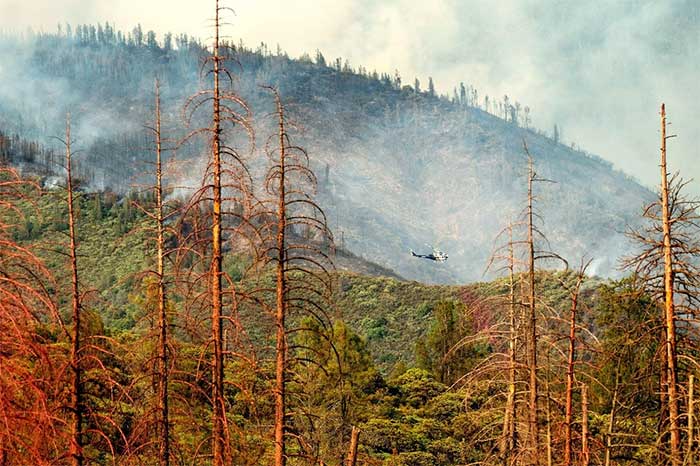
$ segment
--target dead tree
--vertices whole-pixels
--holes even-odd
[[[169,343],[168,318],[166,304],[165,278],[164,261],[165,257],[164,236],[164,225],[162,160],[161,118],[160,107],[160,93],[159,84],[156,79],[156,108],[155,113],[156,125],[155,129],[156,145],[156,216],[157,238],[157,269],[158,291],[158,327],[159,331],[158,360],[159,393],[158,397],[160,415],[160,438],[159,461],[161,466],[168,466],[170,462],[170,434],[168,381],[169,377],[169,366],[168,349]]]
[[[100,318],[97,314],[85,308],[86,296],[89,291],[84,290],[79,266],[78,203],[75,172],[73,144],[70,114],[67,114],[65,139],[55,138],[65,146],[65,171],[66,175],[65,204],[67,208],[68,245],[50,245],[47,249],[67,258],[70,275],[70,301],[71,327],[61,326],[71,347],[67,355],[55,355],[56,359],[64,357],[69,380],[66,393],[69,398],[64,404],[69,418],[66,423],[71,437],[68,453],[71,464],[81,465],[94,459],[86,456],[86,446],[95,447],[99,446],[116,455],[114,440],[126,444],[125,435],[115,421],[115,415],[119,414],[119,403],[101,403],[102,390],[110,392],[110,400],[121,398],[124,394],[116,373],[112,371],[112,366],[105,363],[103,356],[114,359],[115,353],[111,347],[114,342],[101,332]]]
[[[538,182],[552,182],[538,176],[534,170],[534,163],[524,140],[523,146],[528,159],[527,205],[520,221],[510,225],[500,233],[499,237],[507,231],[509,239],[505,245],[495,250],[488,267],[491,267],[496,259],[505,264],[502,268],[509,276],[508,306],[509,310],[508,372],[509,376],[501,444],[501,458],[505,464],[512,464],[516,459],[517,432],[515,420],[515,407],[517,403],[516,376],[519,365],[516,355],[516,349],[520,341],[525,345],[524,363],[528,373],[527,383],[528,391],[526,458],[532,464],[538,464],[539,452],[539,426],[537,357],[538,335],[537,313],[538,313],[535,283],[535,269],[537,260],[552,259],[560,260],[566,265],[565,261],[555,254],[538,247],[536,241],[547,241],[535,224],[535,220],[539,217],[535,210],[534,184]],[[520,289],[527,294],[520,300],[516,299],[515,269],[517,263],[523,263],[525,270],[523,277],[527,284]],[[520,326],[516,323],[517,307],[527,308],[527,316],[523,316]],[[514,240],[513,231],[515,227],[525,229],[524,238]],[[516,249],[521,247],[526,250],[525,259],[519,258]],[[522,336],[518,338],[518,328],[524,330]]]
[[[167,293],[167,280],[165,268],[165,262],[170,251],[166,248],[165,239],[167,231],[166,222],[178,213],[175,208],[166,213],[164,182],[163,144],[164,140],[162,132],[160,83],[156,78],[155,83],[155,98],[154,121],[153,127],[149,127],[154,137],[155,163],[155,182],[152,189],[155,196],[155,205],[148,209],[139,206],[153,222],[153,228],[155,235],[155,270],[151,270],[155,278],[156,297],[155,314],[152,318],[157,336],[155,367],[153,374],[153,386],[157,388],[156,403],[157,419],[156,423],[157,427],[153,433],[154,439],[158,447],[158,461],[160,466],[169,466],[171,454],[170,384],[171,360],[171,345],[170,318],[168,310]]]
[[[83,446],[84,399],[82,380],[83,373],[81,365],[81,297],[79,285],[77,254],[76,219],[74,205],[74,194],[72,166],[70,113],[66,115],[66,133],[64,142],[66,150],[65,162],[69,233],[69,251],[71,278],[71,297],[72,319],[73,326],[71,340],[70,366],[72,375],[71,386],[71,396],[70,407],[72,414],[71,430],[72,438],[70,454],[74,466],[80,466],[84,463]]]
[[[608,427],[605,437],[605,453],[604,466],[610,466],[612,459],[612,450],[613,446],[612,441],[615,430],[619,389],[620,387],[620,368],[618,363],[615,373],[615,385],[613,389],[613,394],[611,402],[611,407],[609,416]]]
[[[661,205],[663,236],[665,317],[666,331],[666,353],[667,373],[669,416],[671,440],[671,463],[675,466],[680,465],[680,434],[679,421],[678,384],[675,311],[674,294],[674,267],[671,246],[671,223],[669,201],[669,193],[668,174],[666,156],[666,145],[667,141],[665,105],[661,105]]]
[[[649,294],[664,306],[662,335],[664,344],[661,375],[662,387],[662,405],[668,406],[669,444],[669,461],[674,466],[682,464],[680,417],[678,354],[679,337],[676,330],[680,320],[686,324],[700,303],[700,270],[697,265],[700,252],[700,202],[684,197],[683,189],[686,184],[677,174],[669,175],[667,163],[667,140],[675,135],[666,135],[666,120],[665,105],[661,105],[661,182],[658,200],[645,208],[643,214],[649,223],[644,229],[629,232],[629,236],[641,246],[641,251],[635,256],[625,260],[625,265],[634,271]]]
[[[357,462],[357,457],[360,431],[357,427],[353,426],[351,435],[351,439],[350,444],[347,461],[347,466],[356,466]]]
[[[508,251],[508,285],[509,292],[508,299],[509,321],[508,331],[509,335],[508,342],[508,356],[509,360],[508,375],[508,392],[505,411],[504,422],[504,436],[505,440],[504,459],[506,465],[511,464],[512,459],[517,442],[517,434],[515,418],[516,412],[516,399],[517,389],[516,385],[517,365],[516,349],[518,344],[517,326],[516,299],[515,293],[516,289],[515,276],[515,256],[512,224],[508,229],[509,234]]]
[[[516,450],[518,437],[516,418],[516,406],[518,402],[518,389],[517,391],[519,362],[517,352],[520,339],[520,314],[519,309],[522,303],[517,299],[516,294],[518,287],[518,281],[516,277],[516,272],[519,262],[516,256],[516,247],[525,245],[525,241],[515,241],[513,231],[517,227],[523,227],[522,223],[509,223],[507,227],[498,234],[497,240],[507,232],[507,241],[505,245],[496,248],[492,254],[487,266],[487,270],[493,267],[496,262],[504,263],[499,270],[507,272],[508,288],[507,302],[508,318],[506,333],[507,337],[507,370],[508,374],[506,402],[504,409],[502,435],[500,443],[500,454],[504,466],[514,464],[517,454]]]
[[[533,187],[533,182],[537,179],[534,171],[532,157],[528,156],[528,198],[527,217],[528,225],[527,234],[528,252],[529,316],[527,360],[529,375],[529,400],[528,423],[528,442],[532,464],[538,465],[539,447],[538,402],[537,357],[537,322],[535,296],[535,257],[534,234]]]
[[[479,407],[479,415],[485,423],[482,429],[475,432],[472,442],[487,446],[486,456],[489,464],[515,462],[521,455],[521,450],[517,447],[510,451],[506,448],[508,424],[513,425],[512,432],[518,432],[525,429],[517,425],[517,415],[506,420],[507,412],[516,405],[509,406],[508,391],[511,387],[509,382],[511,363],[509,352],[510,331],[507,313],[498,312],[504,307],[508,306],[507,295],[495,294],[486,297],[478,296],[466,290],[461,297],[464,307],[460,312],[459,325],[468,324],[459,330],[463,336],[455,343],[448,345],[448,351],[441,359],[441,364],[458,363],[476,345],[484,344],[495,347],[493,352],[476,364],[465,369],[462,376],[454,379],[451,386],[458,387],[466,399],[488,393],[488,402]],[[523,381],[517,375],[520,371],[521,362],[516,368],[516,393],[512,396],[515,403],[524,395],[517,387]],[[516,348],[516,360],[521,360],[520,348]]]
[[[225,418],[224,379],[222,283],[222,204],[221,167],[221,112],[219,38],[219,5],[217,0],[216,5],[215,41],[213,48],[213,73],[214,83],[212,104],[213,110],[212,148],[213,164],[213,181],[212,188],[213,194],[212,217],[212,268],[211,272],[212,326],[212,342],[213,348],[212,371],[212,390],[213,420],[212,445],[213,465],[218,466],[223,466],[225,459]]]
[[[13,169],[0,166],[0,349],[0,410],[2,421],[0,425],[0,465],[22,464],[51,465],[64,455],[69,444],[69,436],[58,413],[61,407],[57,392],[62,390],[58,368],[54,363],[50,341],[40,327],[53,328],[61,323],[55,304],[48,290],[55,286],[49,271],[33,253],[12,239],[18,222],[24,217],[23,207],[17,203],[31,204],[39,190],[37,185],[21,179]]]
[[[588,386],[582,383],[581,390],[581,414],[582,418],[581,425],[582,433],[581,431],[582,443],[581,466],[588,466],[590,461],[589,431],[588,396]]]
[[[274,96],[277,132],[266,143],[266,151],[272,163],[264,183],[266,198],[261,201],[254,222],[260,225],[261,235],[267,245],[260,258],[264,267],[268,264],[275,266],[275,290],[257,289],[258,294],[274,294],[275,298],[273,309],[275,334],[275,378],[274,387],[275,413],[274,420],[275,466],[283,466],[287,463],[288,453],[286,447],[290,437],[289,401],[288,386],[291,381],[298,380],[297,372],[302,359],[298,353],[300,348],[290,341],[290,335],[298,335],[311,331],[330,331],[329,307],[333,286],[331,274],[333,241],[325,215],[314,199],[317,183],[316,177],[310,167],[309,158],[305,150],[291,142],[285,107],[276,88],[266,87]],[[314,325],[302,324],[305,318],[314,319]],[[296,432],[295,437],[303,444],[308,443]],[[309,452],[304,452],[305,456],[315,456]],[[294,393],[297,398],[304,394]]]
[[[211,105],[212,110],[206,125],[192,131],[184,138],[184,143],[199,135],[207,135],[210,151],[201,188],[195,192],[183,210],[183,221],[188,222],[190,231],[183,237],[179,255],[180,268],[184,257],[194,257],[186,281],[197,286],[207,282],[207,292],[190,294],[194,301],[191,306],[208,307],[211,325],[211,335],[207,344],[210,354],[211,388],[210,392],[211,414],[211,447],[212,465],[219,466],[230,463],[232,455],[230,447],[230,430],[226,418],[226,400],[224,394],[224,372],[225,358],[224,338],[226,325],[233,325],[237,334],[242,329],[235,325],[233,313],[242,295],[223,269],[225,243],[241,248],[235,241],[249,242],[241,231],[247,229],[252,185],[252,180],[241,151],[229,143],[226,136],[235,130],[242,130],[245,137],[253,141],[250,113],[245,102],[230,89],[234,80],[225,65],[227,58],[220,39],[221,14],[225,9],[216,0],[215,9],[214,38],[211,54],[206,58],[203,68],[213,81],[211,88],[203,90],[189,98],[184,107],[185,118],[188,125],[192,126],[204,105]]]
[[[119,389],[119,400],[126,402],[139,414],[129,425],[128,437],[118,459],[124,464],[171,464],[177,456],[190,454],[180,450],[177,432],[195,433],[188,427],[192,420],[189,412],[182,413],[182,397],[177,396],[190,388],[191,374],[184,371],[178,356],[183,341],[174,337],[178,330],[187,331],[180,313],[176,312],[176,279],[172,265],[180,237],[178,218],[181,213],[182,199],[172,195],[174,190],[181,187],[173,184],[181,164],[174,156],[176,141],[168,137],[170,130],[167,119],[163,119],[161,82],[155,78],[152,115],[144,126],[145,133],[151,136],[142,150],[151,153],[153,158],[145,161],[138,184],[133,184],[128,195],[124,196],[123,201],[140,214],[130,230],[119,239],[119,244],[134,235],[139,242],[145,237],[149,265],[126,278],[140,284],[140,292],[134,296],[134,302],[141,308],[127,344],[119,344],[119,356],[133,377],[125,379],[123,389]]]
[[[279,120],[279,163],[276,175],[278,179],[277,231],[276,246],[276,307],[275,318],[276,324],[275,399],[275,466],[285,466],[286,462],[285,441],[286,419],[286,398],[287,348],[286,321],[288,304],[287,299],[287,275],[285,269],[287,265],[287,239],[286,234],[288,218],[287,207],[287,193],[286,178],[288,170],[287,150],[288,146],[288,139],[285,127],[284,114],[284,109],[279,96],[276,91],[274,92]]]
[[[572,296],[569,342],[568,360],[567,367],[565,418],[565,440],[564,461],[566,466],[571,466],[573,457],[572,444],[573,410],[573,395],[574,373],[574,366],[576,358],[576,319],[578,295],[577,289]],[[579,280],[577,287],[581,284]]]
[[[536,245],[536,237],[545,238],[535,224],[535,220],[538,216],[535,211],[534,204],[536,197],[534,193],[534,184],[538,182],[553,182],[538,176],[534,169],[534,162],[524,139],[523,146],[528,159],[528,175],[527,206],[525,212],[527,235],[527,275],[528,287],[527,306],[529,311],[526,343],[527,351],[527,363],[529,378],[528,389],[529,393],[528,402],[528,440],[529,460],[531,464],[538,465],[539,451],[538,378],[537,374],[538,366],[538,347],[536,291],[535,277],[536,261],[543,259],[562,259],[553,253],[538,249]]]
[[[577,322],[579,306],[579,297],[581,286],[585,277],[585,272],[590,262],[582,265],[577,274],[574,286],[568,290],[571,302],[570,311],[566,379],[565,408],[565,418],[564,422],[565,432],[564,465],[571,466],[573,459],[572,437],[573,423],[573,395],[575,380],[575,371],[577,344]]]
[[[688,382],[688,397],[687,420],[687,441],[686,460],[687,464],[694,464],[695,457],[694,452],[695,437],[694,420],[695,415],[694,410],[694,375],[690,374]]]

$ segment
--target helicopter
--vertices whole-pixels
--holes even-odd
[[[415,253],[412,249],[410,251],[412,256],[415,257],[422,258],[438,262],[445,262],[448,258],[448,253],[443,252],[436,248],[428,245],[432,249],[432,253],[428,254],[419,254]]]

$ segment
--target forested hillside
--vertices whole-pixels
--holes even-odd
[[[255,51],[220,40],[223,8],[216,2],[213,43],[208,47],[183,35],[160,38],[138,27],[126,35],[108,25],[63,27],[56,33],[1,38],[0,49],[8,58],[0,66],[0,465],[395,466],[686,465],[699,457],[695,381],[698,374],[700,283],[700,203],[685,196],[685,183],[667,160],[665,105],[661,106],[660,190],[654,195],[599,158],[561,144],[558,127],[550,137],[528,127],[532,110],[508,99],[481,99],[473,87],[461,85],[451,98],[436,95],[434,83],[405,85],[397,73],[380,75],[317,55],[294,60],[261,44]],[[430,262],[407,253],[427,242],[448,251],[450,260]],[[624,278],[606,278],[624,254]]]
[[[320,202],[345,249],[395,271],[399,275],[428,282],[457,283],[481,278],[495,235],[510,221],[515,221],[525,205],[527,159],[523,150],[523,139],[528,143],[539,174],[555,182],[541,187],[539,210],[546,222],[542,227],[555,250],[572,261],[584,255],[595,259],[592,273],[618,276],[618,259],[631,249],[621,234],[635,219],[642,205],[651,199],[651,193],[601,159],[561,143],[558,129],[549,137],[530,127],[531,109],[507,97],[482,96],[468,84],[455,89],[453,96],[437,96],[432,81],[427,87],[392,74],[371,72],[316,53],[314,58],[291,59],[279,49],[271,51],[264,43],[253,50],[242,44],[234,44],[235,87],[256,115],[257,149],[262,149],[271,120],[263,117],[273,109],[261,85],[275,85],[289,102],[289,113],[300,124],[300,142],[308,149],[320,180]],[[73,109],[81,174],[95,190],[108,188],[123,192],[138,184],[148,154],[143,109],[149,107],[153,78],[160,75],[163,86],[163,116],[174,142],[185,132],[182,111],[186,97],[199,88],[199,71],[205,51],[200,43],[183,35],[158,38],[137,28],[127,35],[103,25],[61,29],[60,33],[1,38],[0,48],[9,59],[0,70],[0,131],[6,135],[53,146],[50,136],[61,135],[64,110]],[[430,244],[448,252],[452,260],[437,265],[413,259],[407,251],[426,249]],[[22,164],[34,159],[43,165],[51,157],[34,149],[14,157]],[[201,150],[181,145],[173,158],[202,160]],[[173,183],[195,186],[200,180],[180,172]]]
[[[351,424],[361,429],[359,464],[424,466],[468,464],[477,461],[496,462],[502,452],[494,439],[501,435],[503,416],[501,408],[507,397],[508,337],[508,279],[460,286],[439,286],[338,271],[331,340],[340,359],[336,362],[319,340],[316,357],[327,357],[317,371],[307,367],[304,407],[318,417],[310,439],[328,464],[343,464]],[[76,199],[80,272],[85,292],[84,307],[88,338],[103,348],[107,373],[100,375],[94,367],[89,381],[104,386],[90,397],[91,427],[107,432],[109,444],[95,439],[86,453],[92,464],[111,464],[109,448],[117,448],[117,464],[149,463],[150,448],[139,454],[122,441],[142,443],[150,398],[156,395],[137,378],[148,369],[153,348],[153,280],[142,272],[152,266],[152,242],[147,228],[150,221],[133,203],[148,204],[152,199],[78,193]],[[594,464],[601,464],[612,409],[616,415],[617,436],[630,436],[645,446],[616,448],[616,464],[655,464],[653,420],[659,408],[655,393],[658,380],[651,366],[659,345],[652,333],[639,339],[632,336],[650,331],[658,320],[658,310],[644,295],[636,293],[630,280],[608,283],[588,278],[580,289],[579,352],[575,375],[580,384],[590,384],[590,439]],[[566,361],[560,358],[566,347],[567,319],[577,274],[538,272],[537,280],[546,366],[542,371],[552,405],[547,408],[552,423],[564,421]],[[246,442],[238,446],[241,464],[267,464],[270,460],[264,444],[272,414],[268,366],[258,368],[259,387],[251,381],[240,361],[227,370],[227,381],[242,388],[232,389],[229,415],[246,434]],[[69,269],[59,248],[67,231],[65,199],[60,188],[18,206],[25,212],[13,236],[18,243],[38,253],[51,272],[55,286],[70,282]],[[206,400],[200,395],[189,401],[179,400],[180,394],[195,395],[189,385],[204,376],[195,368],[199,357],[197,332],[205,330],[180,327],[187,318],[184,301],[174,297],[174,326],[173,423],[181,423],[193,413],[205,420]],[[268,317],[243,313],[245,333],[259,349],[259,364],[264,364],[269,340]],[[173,434],[180,462],[197,456],[195,443],[200,427],[187,426],[187,434]],[[227,259],[227,275],[239,276],[249,258],[240,255]],[[44,323],[41,338],[60,346],[61,332]],[[59,290],[59,305],[68,321],[68,292]],[[555,430],[553,449],[562,450],[563,433]],[[518,402],[518,411],[527,409],[523,400]],[[353,267],[373,268],[356,262]],[[248,396],[256,408],[251,413]]]

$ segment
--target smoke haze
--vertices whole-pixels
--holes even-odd
[[[597,153],[651,187],[657,180],[658,106],[665,100],[673,130],[679,137],[670,143],[669,156],[673,169],[681,169],[686,177],[700,177],[700,88],[700,3],[692,0],[656,1],[605,0],[590,2],[563,0],[550,2],[526,1],[440,0],[419,3],[412,0],[371,1],[367,0],[258,0],[254,2],[227,2],[237,13],[232,19],[231,35],[253,45],[263,41],[273,47],[278,43],[293,56],[320,49],[329,60],[341,55],[353,64],[380,71],[399,70],[407,84],[417,77],[426,85],[428,76],[434,77],[438,91],[448,93],[461,81],[473,84],[483,96],[509,97],[531,107],[534,125],[549,131],[556,122],[562,129],[563,139]],[[57,0],[42,2],[41,8],[21,0],[0,0],[0,28],[21,31],[28,27],[54,31],[58,22],[80,23],[109,21],[128,31],[136,24],[159,32],[184,32],[207,39],[210,10],[205,3],[182,0],[120,0],[118,9],[112,1],[78,0]],[[690,189],[700,195],[700,182],[695,181]]]

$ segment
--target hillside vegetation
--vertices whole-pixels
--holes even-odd
[[[314,58],[291,59],[282,51],[271,52],[264,44],[255,50],[235,44],[235,86],[257,115],[258,150],[263,148],[273,120],[261,117],[272,111],[271,104],[260,85],[275,85],[289,102],[293,118],[300,124],[299,142],[308,149],[319,178],[319,199],[344,249],[406,277],[432,283],[457,283],[480,279],[496,234],[511,221],[515,221],[525,205],[526,163],[522,142],[526,140],[540,175],[556,182],[541,187],[539,208],[551,246],[572,261],[584,255],[594,258],[593,273],[618,276],[618,259],[631,249],[622,234],[627,226],[636,225],[640,207],[654,196],[603,159],[562,144],[557,137],[529,128],[530,109],[504,98],[481,96],[470,85],[450,98],[406,85],[399,75],[380,74],[326,59],[320,53]],[[62,121],[68,108],[91,109],[77,115],[75,134],[81,150],[79,172],[97,190],[108,188],[123,192],[138,184],[149,154],[143,109],[151,107],[153,78],[159,75],[163,82],[164,117],[169,139],[176,140],[184,131],[181,109],[186,97],[200,87],[198,73],[205,51],[203,46],[187,36],[171,36],[162,44],[142,33],[118,36],[113,31],[86,25],[73,35],[39,34],[23,38],[1,37],[0,49],[15,57],[0,71],[0,132],[49,144],[48,135],[62,134]],[[422,251],[430,244],[448,252],[452,260],[440,265],[414,260],[408,250]],[[15,156],[18,162],[54,163],[37,150]],[[196,186],[199,179],[182,170],[172,174],[173,184]],[[190,146],[179,147],[176,158],[202,160],[199,150]],[[29,80],[22,71],[34,69]],[[250,162],[259,166],[257,154]]]
[[[336,439],[349,423],[359,426],[362,432],[360,454],[363,464],[420,465],[446,465],[465,464],[490,458],[497,453],[489,437],[496,434],[503,420],[496,407],[502,394],[498,383],[492,385],[462,378],[477,373],[485,360],[501,357],[502,341],[492,329],[505,319],[503,298],[509,288],[507,279],[460,286],[427,285],[385,276],[367,276],[348,271],[337,272],[334,323],[334,339],[350,384],[345,395],[346,411],[341,414],[333,403],[333,373],[310,372],[311,403],[322,420],[316,438],[329,461],[340,460],[346,453]],[[96,294],[88,299],[95,331],[109,337],[121,377],[130,378],[134,362],[117,362],[121,357],[139,361],[148,356],[128,347],[147,335],[148,277],[140,272],[150,266],[148,220],[131,202],[145,202],[135,197],[125,198],[112,194],[98,195],[82,192],[79,197],[79,267],[87,288]],[[652,324],[645,321],[650,304],[641,297],[628,300],[629,282],[605,283],[588,278],[581,292],[585,304],[581,325],[603,338],[581,344],[598,348],[620,345],[613,353],[593,357],[585,363],[603,370],[595,375],[591,405],[592,441],[603,442],[611,394],[605,387],[611,386],[616,360],[630,364],[617,384],[638,400],[630,415],[643,408],[649,417],[658,409],[654,396],[655,378],[646,372],[646,361],[637,359],[638,343],[625,339],[625,328]],[[35,202],[23,204],[24,214],[13,237],[42,256],[59,284],[69,280],[64,255],[54,252],[65,241],[64,200],[61,191],[48,191]],[[573,273],[540,272],[537,281],[546,319],[542,331],[554,336],[561,331],[568,304],[568,288],[575,282]],[[247,332],[265,342],[267,325],[263,316],[250,319]],[[181,334],[178,344],[182,367],[188,366],[194,343]],[[265,437],[259,425],[269,413],[262,410],[252,425],[240,418],[256,442]],[[627,450],[619,459],[628,456],[631,461],[653,461],[648,450]],[[639,438],[648,436],[631,417],[626,427]],[[132,410],[111,412],[120,423],[130,423]],[[475,339],[455,352],[450,348],[462,338]],[[651,339],[644,348],[652,358],[657,344]],[[243,406],[233,407],[233,414],[248,417]],[[553,384],[562,383],[556,377],[558,367],[551,367]],[[181,455],[188,455],[187,439],[183,438]],[[262,391],[256,403],[265,406],[265,395]],[[376,267],[371,264],[359,264],[365,270]],[[582,366],[582,381],[588,377]]]
[[[437,95],[431,79],[427,91],[403,84],[400,76],[367,72],[321,56],[292,60],[282,52],[218,42],[221,19],[217,1],[214,44],[209,48],[183,35],[158,38],[137,28],[127,35],[107,25],[0,39],[0,50],[15,58],[0,67],[0,116],[0,465],[402,466],[523,465],[668,465],[693,464],[697,456],[696,389],[700,296],[700,203],[684,196],[684,181],[667,173],[665,109],[662,105],[661,185],[656,197],[597,157],[561,144],[558,128],[551,138],[529,127],[530,109],[508,99],[480,99],[475,89],[461,85],[452,98]],[[423,245],[448,251],[448,262],[409,254]],[[627,250],[623,279],[607,278]],[[640,216],[633,214],[644,201],[653,201]]]

